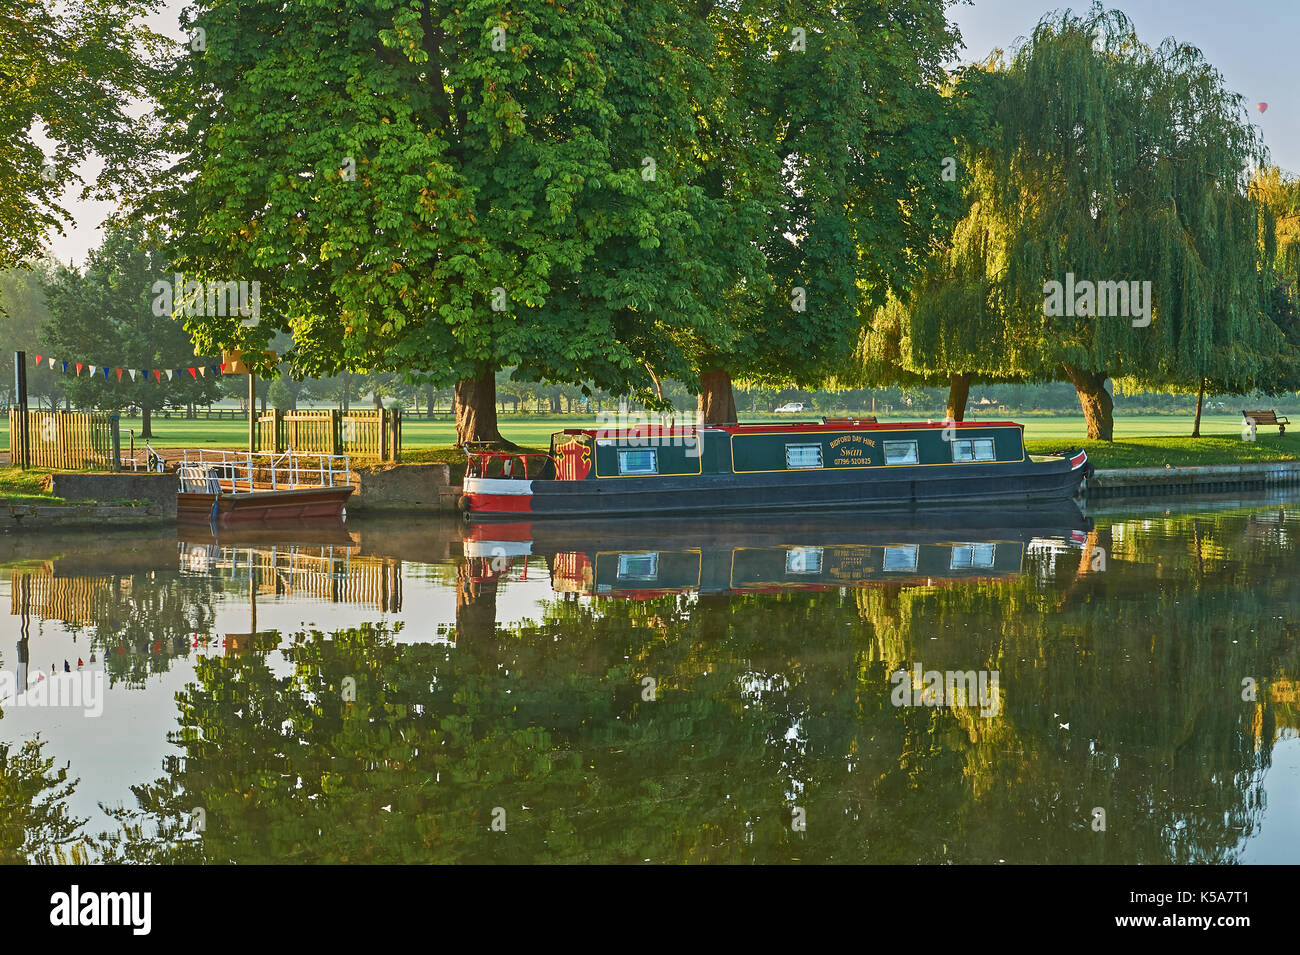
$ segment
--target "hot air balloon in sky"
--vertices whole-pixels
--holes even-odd
[[[1256,104],[1258,111],[1262,114],[1266,112],[1268,105],[1266,102],[1260,102]]]

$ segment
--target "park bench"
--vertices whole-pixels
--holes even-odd
[[[1256,426],[1269,426],[1274,425],[1278,426],[1280,434],[1285,434],[1285,427],[1290,423],[1288,418],[1278,418],[1275,410],[1244,410],[1242,413],[1244,418],[1253,421]]]

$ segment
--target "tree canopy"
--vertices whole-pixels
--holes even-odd
[[[145,154],[146,145],[126,107],[131,100],[147,99],[153,91],[161,38],[142,24],[140,17],[158,8],[158,0],[71,0],[56,6],[39,0],[0,0],[0,189],[0,270],[28,262],[40,253],[49,234],[71,218],[60,202],[65,190],[83,181],[77,168],[86,160],[96,158],[104,163],[100,176],[83,188],[81,195],[110,200],[124,194]]]
[[[1196,387],[1207,378],[1217,379],[1225,391],[1257,388],[1284,341],[1267,312],[1260,239],[1260,208],[1248,189],[1249,177],[1267,158],[1257,131],[1245,118],[1244,104],[1196,49],[1169,39],[1153,48],[1142,43],[1125,15],[1094,5],[1086,15],[1048,15],[1010,59],[996,57],[963,77],[963,86],[989,110],[986,132],[970,141],[963,172],[967,210],[902,311],[877,313],[875,335],[897,330],[899,363],[914,374],[966,372],[995,380],[1067,378],[1077,387],[1091,438],[1110,438],[1112,426],[1106,378],[1122,379],[1135,387]]]

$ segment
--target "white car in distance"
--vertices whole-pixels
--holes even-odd
[[[806,411],[804,403],[794,402],[789,402],[775,409],[774,413],[801,413]]]

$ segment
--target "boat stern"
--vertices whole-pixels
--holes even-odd
[[[533,481],[524,479],[471,477],[465,476],[459,507],[467,517],[513,516],[532,512]]]

